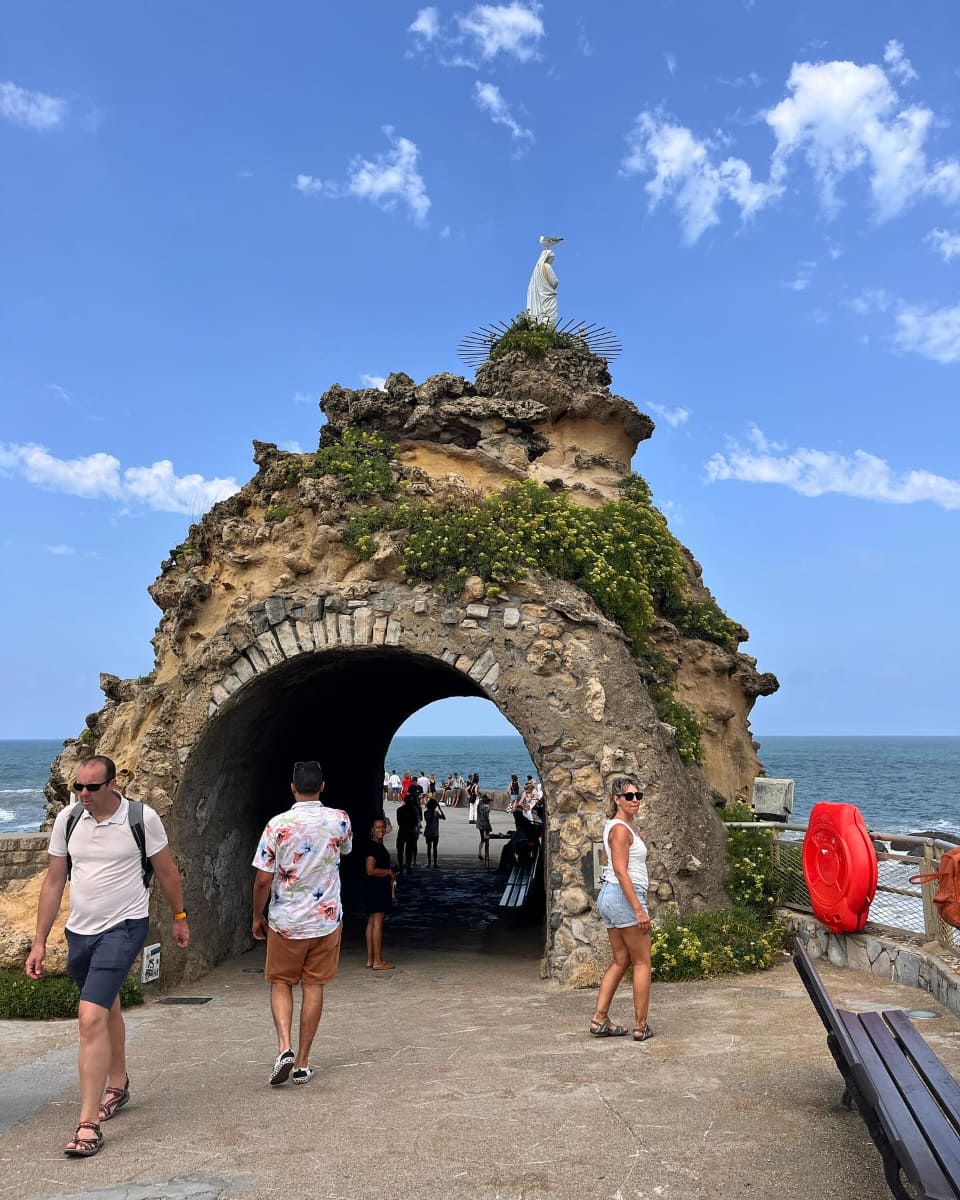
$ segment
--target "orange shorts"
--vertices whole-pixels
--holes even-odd
[[[342,926],[338,927],[333,933],[320,937],[301,939],[285,938],[268,927],[265,978],[269,981],[293,985],[299,983],[322,985],[331,982],[337,974],[340,953]]]

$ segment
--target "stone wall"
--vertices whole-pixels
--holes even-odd
[[[46,869],[48,834],[32,834],[18,833],[0,835],[0,889],[13,880],[26,879]]]
[[[947,1010],[960,1016],[960,964],[948,962],[941,955],[932,953],[925,947],[880,933],[833,934],[811,917],[784,910],[780,914],[805,944],[812,958],[826,957],[833,965],[848,967],[916,988],[930,995]]]

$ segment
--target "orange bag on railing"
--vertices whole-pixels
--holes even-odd
[[[960,845],[942,856],[938,872],[913,875],[909,882],[914,885],[938,882],[938,890],[933,899],[941,919],[953,927],[960,928]]]

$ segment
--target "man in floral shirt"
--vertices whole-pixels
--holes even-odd
[[[324,785],[321,767],[316,761],[295,763],[292,783],[293,807],[268,821],[252,864],[257,870],[253,893],[253,937],[267,940],[266,977],[271,984],[271,1008],[280,1049],[268,1082],[274,1086],[292,1079],[294,1083],[306,1084],[314,1075],[308,1059],[322,1013],[324,985],[335,978],[339,961],[342,919],[340,896],[340,857],[352,849],[352,828],[346,812],[323,805],[320,798]],[[293,985],[301,985],[301,1005],[297,1053],[292,1048]],[[265,912],[269,901],[269,919]]]

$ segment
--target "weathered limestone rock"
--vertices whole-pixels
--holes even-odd
[[[343,541],[351,506],[334,475],[316,476],[313,455],[295,455],[255,442],[256,477],[209,513],[165,562],[151,592],[161,611],[152,674],[136,681],[103,675],[104,709],[90,717],[85,737],[66,744],[46,790],[51,815],[64,804],[71,771],[94,747],[116,759],[123,789],[154,803],[165,815],[171,846],[184,875],[193,938],[189,952],[163,954],[165,978],[193,977],[248,946],[249,862],[263,823],[288,796],[289,764],[300,758],[321,757],[329,785],[362,829],[379,799],[384,752],[395,731],[414,710],[450,695],[490,698],[524,738],[545,784],[546,974],[576,987],[596,984],[609,954],[584,870],[603,828],[606,795],[614,775],[632,775],[646,792],[641,817],[650,844],[651,904],[675,904],[681,911],[723,902],[724,835],[714,802],[746,795],[759,768],[747,721],[754,700],[777,686],[750,658],[683,635],[664,619],[653,631],[654,646],[675,669],[677,694],[703,721],[704,768],[683,765],[671,729],[659,720],[649,690],[650,670],[635,658],[622,631],[577,586],[536,573],[490,594],[482,578],[467,578],[457,600],[403,579],[400,533],[376,533],[372,558],[360,561]],[[590,506],[615,498],[638,442],[652,435],[653,423],[628,401],[611,393],[606,363],[589,355],[553,350],[541,361],[513,354],[480,369],[475,383],[444,373],[419,384],[401,372],[388,376],[385,390],[332,388],[323,397],[322,445],[335,441],[347,425],[387,434],[396,444],[395,472],[412,499],[455,497],[464,504],[512,479],[537,479]],[[36,896],[22,892],[23,913],[0,909],[10,956],[25,953],[32,934]],[[692,557],[686,565],[692,593],[707,595]]]

